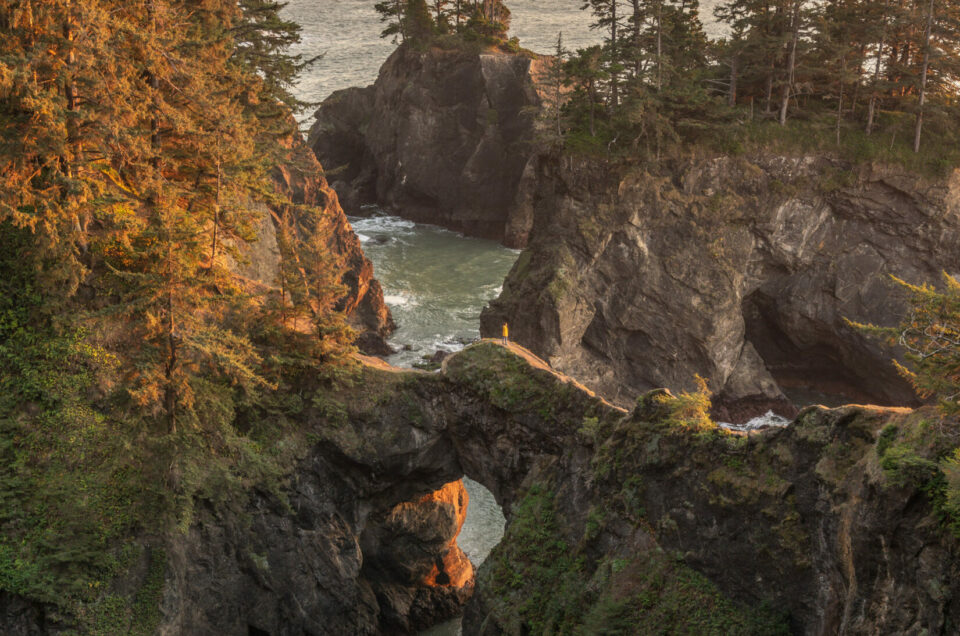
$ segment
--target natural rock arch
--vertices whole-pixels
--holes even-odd
[[[841,623],[851,633],[895,633],[920,624],[935,632],[960,620],[960,568],[955,541],[944,535],[918,486],[892,487],[878,466],[876,441],[882,428],[912,431],[931,413],[860,407],[806,409],[791,427],[746,437],[686,427],[667,392],[644,397],[632,413],[621,411],[522,353],[484,342],[450,358],[439,375],[368,368],[354,386],[317,394],[303,414],[304,428],[315,440],[296,468],[284,499],[256,492],[246,512],[251,521],[204,517],[188,534],[169,543],[163,633],[245,633],[249,627],[274,635],[308,633],[357,634],[400,633],[456,609],[455,598],[374,565],[398,563],[392,546],[377,537],[392,511],[467,475],[490,489],[508,518],[507,535],[480,570],[478,589],[467,609],[464,633],[496,634],[516,628],[530,593],[560,594],[559,582],[515,579],[507,587],[494,585],[505,568],[529,572],[530,545],[512,529],[530,509],[532,492],[555,509],[550,540],[583,560],[574,581],[589,581],[614,558],[626,564],[621,574],[598,579],[630,596],[637,580],[622,577],[649,567],[666,567],[664,577],[700,577],[700,583],[671,600],[691,607],[673,618],[682,621],[695,615],[705,589],[730,611],[767,601],[789,615],[793,632],[811,634],[834,633]],[[424,572],[419,564],[399,564],[411,572]],[[942,587],[933,589],[924,581],[941,581]]]

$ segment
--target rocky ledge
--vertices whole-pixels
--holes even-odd
[[[931,181],[896,167],[873,165],[853,166],[823,158],[771,156],[690,158],[665,163],[656,169],[569,158],[541,161],[531,202],[535,213],[531,242],[507,278],[502,295],[483,312],[481,333],[498,336],[502,322],[509,322],[512,336],[560,369],[625,405],[651,388],[693,389],[698,372],[717,395],[718,416],[728,421],[741,422],[771,408],[791,417],[795,412],[787,394],[799,389],[881,404],[915,404],[914,393],[892,366],[890,349],[852,329],[845,319],[895,326],[906,309],[889,274],[914,283],[939,280],[942,270],[955,272],[960,258],[960,176]]]
[[[307,142],[325,167],[349,214],[359,214],[362,204],[377,204],[411,220],[436,224],[476,236],[500,240],[515,248],[525,244],[530,228],[529,208],[524,201],[531,172],[532,142],[539,98],[535,84],[541,64],[538,56],[461,43],[451,48],[418,49],[401,45],[384,64],[374,86],[338,91],[322,103]]]
[[[804,634],[949,633],[960,623],[960,559],[955,465],[937,461],[955,450],[960,428],[928,407],[917,411],[861,406],[805,409],[791,426],[743,437],[714,427],[691,398],[661,390],[647,394],[628,412],[611,405],[522,350],[481,343],[449,358],[438,375],[364,366],[350,382],[336,387],[307,377],[299,391],[303,405],[298,416],[307,445],[282,492],[254,491],[248,503],[230,511],[201,510],[187,532],[160,539],[114,584],[113,599],[128,595],[157,617],[160,634],[404,634],[457,612],[473,590],[470,567],[452,541],[462,522],[465,500],[456,481],[466,474],[490,488],[509,520],[505,537],[480,569],[464,621],[465,634],[590,633]],[[58,633],[61,616],[13,598],[0,598],[2,628],[9,634]]]

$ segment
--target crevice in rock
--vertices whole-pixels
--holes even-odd
[[[743,313],[745,324],[745,340],[753,345],[782,391],[796,404],[801,407],[814,400],[834,405],[846,403],[867,403],[890,406],[910,403],[911,388],[885,362],[857,349],[851,340],[842,341],[828,325],[805,325],[803,333],[796,333],[787,325],[777,306],[776,298],[758,289],[743,300]]]

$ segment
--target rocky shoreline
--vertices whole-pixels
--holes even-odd
[[[664,386],[677,391],[695,388],[697,373],[709,381],[718,417],[738,424],[771,410],[787,418],[797,414],[793,392],[828,394],[847,402],[917,405],[913,390],[894,368],[888,347],[852,329],[847,321],[895,325],[905,310],[889,276],[916,283],[936,280],[960,261],[960,178],[930,179],[890,165],[854,165],[826,157],[769,153],[725,157],[692,149],[655,167],[545,152],[535,146],[539,62],[520,52],[400,48],[385,64],[375,85],[336,93],[321,106],[308,143],[327,166],[337,166],[334,186],[354,204],[377,203],[415,221],[432,223],[526,248],[505,283],[503,292],[484,312],[480,327],[484,336],[498,336],[502,322],[509,322],[513,337],[558,368],[625,406],[646,390]],[[516,96],[504,106],[502,95]]]
[[[530,53],[512,53],[499,48],[462,45],[446,49],[437,47],[420,50],[402,45],[384,64],[375,85],[338,91],[324,101],[318,111],[307,142],[328,171],[329,177],[349,214],[360,214],[364,204],[376,204],[414,221],[435,224],[473,236],[501,241],[509,247],[524,247],[532,220],[524,197],[532,169],[533,145],[540,99],[535,79],[543,72],[540,57]]]

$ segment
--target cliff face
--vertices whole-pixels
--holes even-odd
[[[366,256],[341,207],[336,193],[328,184],[320,164],[298,136],[290,141],[287,161],[274,169],[273,178],[280,192],[291,200],[294,206],[287,210],[278,205],[257,204],[263,215],[257,232],[258,240],[245,248],[244,262],[237,266],[239,272],[258,284],[272,287],[276,283],[280,266],[276,227],[284,213],[292,214],[302,231],[314,232],[324,237],[329,251],[342,275],[341,281],[347,290],[340,301],[338,309],[346,312],[352,325],[359,332],[358,345],[365,352],[377,354],[390,350],[384,339],[396,328],[383,298],[382,288],[374,276],[373,265]],[[314,208],[314,212],[306,212],[296,206]]]
[[[422,52],[402,45],[384,64],[373,87],[353,88],[335,93],[319,108],[308,143],[327,169],[350,214],[359,213],[360,204],[378,203],[411,220],[437,224],[472,235],[500,240],[511,246],[523,246],[530,228],[529,208],[523,205],[522,184],[532,154],[530,146],[539,99],[534,83],[539,63],[535,58],[491,49],[481,51],[433,48]]]
[[[466,494],[461,481],[452,482],[437,491],[391,507],[386,500],[402,501],[411,491],[402,487],[403,476],[386,495],[345,477],[327,450],[317,447],[294,471],[293,482],[282,500],[262,492],[254,497],[250,507],[242,514],[217,518],[207,515],[186,534],[166,540],[167,566],[159,634],[324,634],[339,635],[412,633],[458,614],[473,591],[474,568],[455,542],[466,513]]]
[[[463,624],[466,634],[537,633],[552,627],[603,633],[624,623],[643,633],[645,627],[700,633],[943,633],[960,620],[960,556],[956,539],[939,523],[920,482],[895,482],[881,466],[886,448],[898,439],[930,434],[934,412],[862,407],[806,409],[791,427],[743,437],[717,430],[698,430],[676,416],[679,403],[664,392],[647,395],[630,414],[609,405],[552,371],[493,345],[483,344],[449,358],[441,375],[368,372],[354,394],[340,395],[348,415],[331,418],[330,409],[307,409],[303,422],[318,440],[295,473],[288,512],[260,497],[250,530],[238,542],[221,519],[190,533],[182,561],[174,556],[162,607],[167,618],[201,617],[208,622],[170,623],[169,633],[242,633],[243,622],[267,633],[398,633],[454,611],[470,592],[469,570],[450,566],[463,558],[448,540],[462,520],[459,489],[451,485],[430,496],[437,486],[467,474],[489,487],[509,518],[506,536],[481,569]],[[955,424],[940,423],[946,439],[955,433]]]
[[[960,552],[956,537],[942,524],[924,492],[932,492],[916,460],[891,477],[889,459],[905,456],[903,443],[922,441],[934,456],[956,445],[957,425],[932,411],[859,407],[806,409],[791,426],[745,437],[691,423],[682,402],[663,391],[647,394],[631,413],[609,405],[524,352],[483,343],[448,358],[440,375],[366,368],[353,384],[332,392],[305,384],[301,425],[309,444],[282,493],[254,492],[247,506],[228,512],[201,511],[187,533],[164,538],[156,589],[161,634],[392,634],[409,632],[456,611],[472,590],[471,572],[452,540],[462,523],[465,498],[455,480],[466,474],[486,485],[504,507],[508,522],[505,538],[481,567],[463,624],[466,634],[603,633],[630,632],[804,634],[949,633],[960,621]],[[0,596],[4,633],[34,634],[56,632],[41,610]],[[137,587],[121,579],[114,593]]]
[[[887,325],[898,324],[905,308],[887,274],[914,282],[939,280],[941,270],[954,271],[960,254],[960,178],[930,183],[899,169],[874,166],[855,168],[820,158],[771,157],[688,159],[654,173],[571,160],[543,162],[532,199],[535,219],[531,243],[508,277],[502,295],[483,312],[481,333],[497,335],[503,321],[510,323],[512,336],[560,369],[625,404],[650,387],[692,388],[695,373],[703,375],[718,396],[724,419],[742,420],[773,407],[791,415],[782,391],[799,387],[876,403],[911,404],[914,394],[891,366],[889,349],[849,328],[843,319]]]

